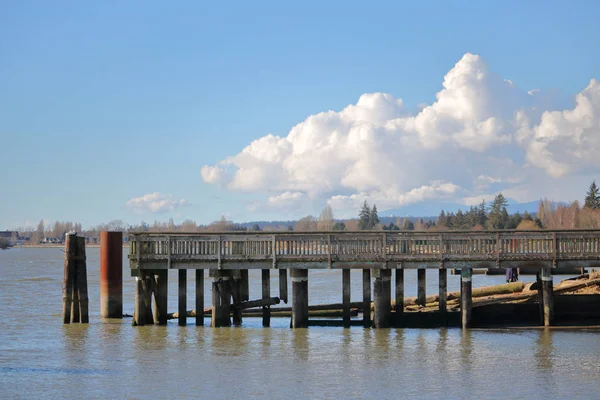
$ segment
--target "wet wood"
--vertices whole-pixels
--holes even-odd
[[[363,269],[363,300],[362,304],[363,318],[363,326],[366,328],[371,327],[371,269]]]
[[[344,312],[343,319],[344,327],[350,327],[350,321],[351,317],[350,312],[351,290],[351,277],[349,269],[343,269],[342,273],[343,309],[343,314]]]
[[[242,323],[242,309],[238,306],[241,302],[241,275],[240,271],[231,271],[232,281],[231,280],[232,285],[231,288],[233,307],[232,305],[232,310],[233,326],[240,326]],[[197,309],[201,309],[199,306]]]
[[[288,291],[287,274],[287,270],[283,269],[279,269],[279,297],[283,302],[287,304],[288,302]]]
[[[373,325],[374,328],[386,328],[390,326],[391,308],[391,270],[387,269],[375,269],[373,272],[373,296],[374,302]]]
[[[264,268],[261,273],[262,283],[262,299],[266,299],[270,298],[270,270]],[[263,305],[263,318],[262,323],[263,327],[270,327],[270,306],[267,305]]]
[[[230,271],[220,270],[211,270],[210,274],[212,275],[212,314],[211,327],[224,327],[231,326],[230,309],[231,311],[231,286]]]
[[[541,275],[543,298],[543,306],[544,326],[550,326],[554,325],[554,310],[553,287],[552,274],[550,268],[545,268],[541,270]]]
[[[417,272],[417,304],[420,305],[425,306],[426,302],[426,269],[418,269]]]
[[[439,311],[445,314],[447,311],[447,269],[440,269],[439,272]]]
[[[155,311],[157,314],[156,319],[159,325],[167,325],[168,299],[168,270],[161,270],[155,272],[155,285],[156,289],[155,304]]]
[[[462,268],[461,271],[461,324],[463,329],[467,329],[471,326],[472,306],[472,268]]]
[[[195,285],[196,289],[195,306],[197,310],[204,310],[204,269],[195,269]],[[204,326],[204,313],[199,313],[195,318],[195,322],[196,326]]]
[[[181,326],[185,326],[187,323],[186,313],[187,307],[187,270],[181,268],[178,272],[178,307],[179,313],[178,324]]]
[[[241,269],[240,272],[241,285],[240,292],[241,301],[248,301],[249,299],[249,281],[248,270],[246,269]]]
[[[74,269],[75,270],[75,258],[77,251],[77,243],[74,235],[66,235],[65,244],[64,276],[63,283],[63,313],[62,311],[63,319],[63,323],[67,324],[71,323],[71,316],[73,297]]]
[[[291,328],[304,328],[308,326],[308,301],[309,303],[308,294],[308,269],[291,269],[292,289],[292,309]]]

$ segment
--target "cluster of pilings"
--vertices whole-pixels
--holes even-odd
[[[270,269],[261,269],[262,289],[262,299],[249,301],[248,296],[248,270],[212,270],[208,271],[212,282],[212,304],[211,327],[231,326],[242,324],[242,310],[252,307],[262,306],[263,326],[268,327],[270,323],[270,305],[279,303],[280,299],[287,303],[287,270],[279,269],[279,297],[271,297],[270,278]],[[364,327],[383,328],[393,326],[402,319],[404,311],[404,269],[363,269],[363,299],[362,306]],[[155,324],[164,325],[167,321],[167,270],[139,270],[136,279],[136,299],[133,325]],[[292,312],[290,328],[309,327],[308,269],[290,269],[292,285],[291,308]],[[187,269],[178,269],[178,325],[186,325],[188,316],[194,316],[196,325],[204,325],[204,269],[195,269],[196,291],[196,306],[193,315],[187,311]],[[468,328],[471,322],[472,294],[472,268],[463,268],[461,272],[461,323],[463,328]],[[350,269],[342,269],[342,292],[343,326],[348,327],[351,323],[351,304],[350,283]],[[444,316],[447,312],[447,269],[439,269],[439,312]],[[418,294],[416,303],[425,306],[426,296],[426,269],[417,269]],[[391,299],[392,271],[395,271],[395,302]]]
[[[85,238],[77,236],[75,232],[71,232],[66,235],[65,246],[64,276],[63,285],[63,310],[62,315],[64,324],[75,323],[89,323],[88,304],[87,275],[85,244]]]

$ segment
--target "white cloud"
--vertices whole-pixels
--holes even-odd
[[[125,206],[139,213],[147,212],[156,213],[171,212],[187,204],[187,201],[183,199],[176,200],[170,195],[154,192],[146,195],[128,200]]]
[[[525,196],[521,188],[532,182],[568,175],[581,171],[600,171],[600,158],[595,156],[600,149],[600,84],[594,80],[576,98],[576,103],[572,109],[554,110],[555,94],[536,89],[528,91],[491,71],[480,56],[466,53],[447,74],[433,104],[420,106],[413,116],[405,109],[402,100],[386,93],[363,94],[356,103],[338,111],[328,111],[310,116],[292,128],[286,136],[267,135],[253,141],[239,153],[223,160],[214,166],[204,166],[200,172],[205,183],[224,185],[230,190],[263,194],[265,207],[295,210],[299,203],[324,204],[328,202],[336,210],[355,212],[365,199],[377,204],[380,209],[399,207],[416,202],[446,200],[472,204],[478,199],[489,198],[492,184]]]

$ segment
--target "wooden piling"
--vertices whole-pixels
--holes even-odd
[[[292,289],[292,313],[291,328],[304,328],[308,326],[308,269],[291,269]]]
[[[264,300],[270,298],[270,270],[266,269],[261,269],[262,287],[262,299]],[[263,313],[262,322],[263,327],[270,327],[270,306],[263,306],[262,309]]]
[[[136,279],[135,304],[134,307],[134,315],[132,325],[137,326],[141,326],[145,325],[146,317],[145,313],[146,307],[145,307],[143,287],[142,283],[143,277],[138,276]]]
[[[123,245],[122,232],[108,232],[104,231],[100,233],[100,316],[103,318],[122,318],[123,314],[123,291],[122,289],[123,281],[122,273],[123,269]]]
[[[343,269],[342,274],[343,303],[343,327],[350,327],[351,314],[350,313],[351,291],[351,277],[349,269]]]
[[[283,269],[279,269],[279,297],[286,305],[288,302],[288,291],[287,274],[287,270]]]
[[[204,269],[196,269],[195,274],[195,286],[196,296],[195,300],[196,306],[196,310],[204,310]],[[196,314],[195,322],[196,326],[204,326],[204,312],[200,312]]]
[[[154,289],[154,276],[153,271],[149,270],[141,271],[143,279],[142,278],[143,303],[145,308],[144,312],[145,320],[145,324],[153,324],[159,322],[154,319],[154,314],[152,308],[152,297]]]
[[[553,290],[553,286],[552,273],[551,268],[547,267],[542,269],[541,274],[542,287],[543,297],[543,306],[544,322],[544,326],[552,326],[554,323],[554,307]]]
[[[444,314],[444,319],[447,312],[447,268],[440,268],[439,271],[439,309],[440,313]]]
[[[187,286],[187,269],[178,269],[178,309],[179,313],[178,324],[181,326],[185,326],[187,322]]]
[[[156,289],[155,294],[155,310],[156,316],[155,321],[157,321],[159,325],[167,325],[168,301],[168,270],[159,270],[155,272],[155,285]]]
[[[472,304],[472,269],[463,267],[461,270],[461,324],[463,329],[469,328],[471,324]]]
[[[64,279],[63,280],[63,323],[68,325],[71,321],[71,313],[73,297],[73,288],[75,265],[75,258],[77,251],[77,242],[74,234],[67,234],[65,241]]]
[[[231,291],[230,272],[225,270],[210,270],[209,276],[212,276],[212,312],[211,327],[226,327],[231,326],[230,310],[231,298]]]
[[[387,269],[373,269],[373,293],[374,303],[373,326],[375,328],[385,328],[389,327],[391,312],[391,270]]]
[[[396,325],[402,326],[403,315],[404,311],[404,270],[398,267],[395,271],[395,305],[396,321]]]
[[[72,285],[71,322],[72,323],[80,323],[79,297],[78,286],[77,261],[78,255],[76,249],[76,253],[74,259],[73,265],[73,269],[71,273]],[[76,242],[77,247],[77,237],[75,236],[71,239]]]
[[[232,318],[233,320],[233,325],[238,326],[242,325],[242,309],[239,307],[241,302],[241,275],[239,270],[231,270],[230,273],[232,278],[231,283],[231,290],[233,306]]]
[[[85,237],[77,237],[77,259],[75,263],[77,274],[77,286],[79,305],[80,323],[89,323],[89,300],[88,295],[87,272],[86,258],[85,241]]]
[[[416,304],[423,306],[427,305],[426,304],[426,269],[421,268],[417,270],[417,278],[418,282],[417,293],[417,300]]]
[[[240,280],[241,278],[240,286],[241,284],[240,291],[241,301],[248,301],[249,299],[249,282],[248,271],[247,269],[243,269],[241,270],[240,271]]]
[[[540,324],[544,325],[544,303],[543,290],[543,286],[541,278],[541,272],[540,272],[536,274],[536,276],[537,296],[539,307],[539,318]]]
[[[362,308],[363,312],[363,327],[367,328],[371,327],[371,269],[363,269],[363,304]]]

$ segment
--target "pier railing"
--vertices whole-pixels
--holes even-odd
[[[600,261],[600,230],[573,230],[568,231],[493,231],[471,232],[407,232],[385,231],[370,232],[251,233],[247,232],[205,233],[130,233],[130,264],[133,269],[197,268],[216,269],[284,268],[361,268],[366,263],[383,263],[385,268],[446,268],[468,264],[473,267],[487,267],[516,262],[522,263],[551,262],[554,267],[575,262],[584,267]]]

